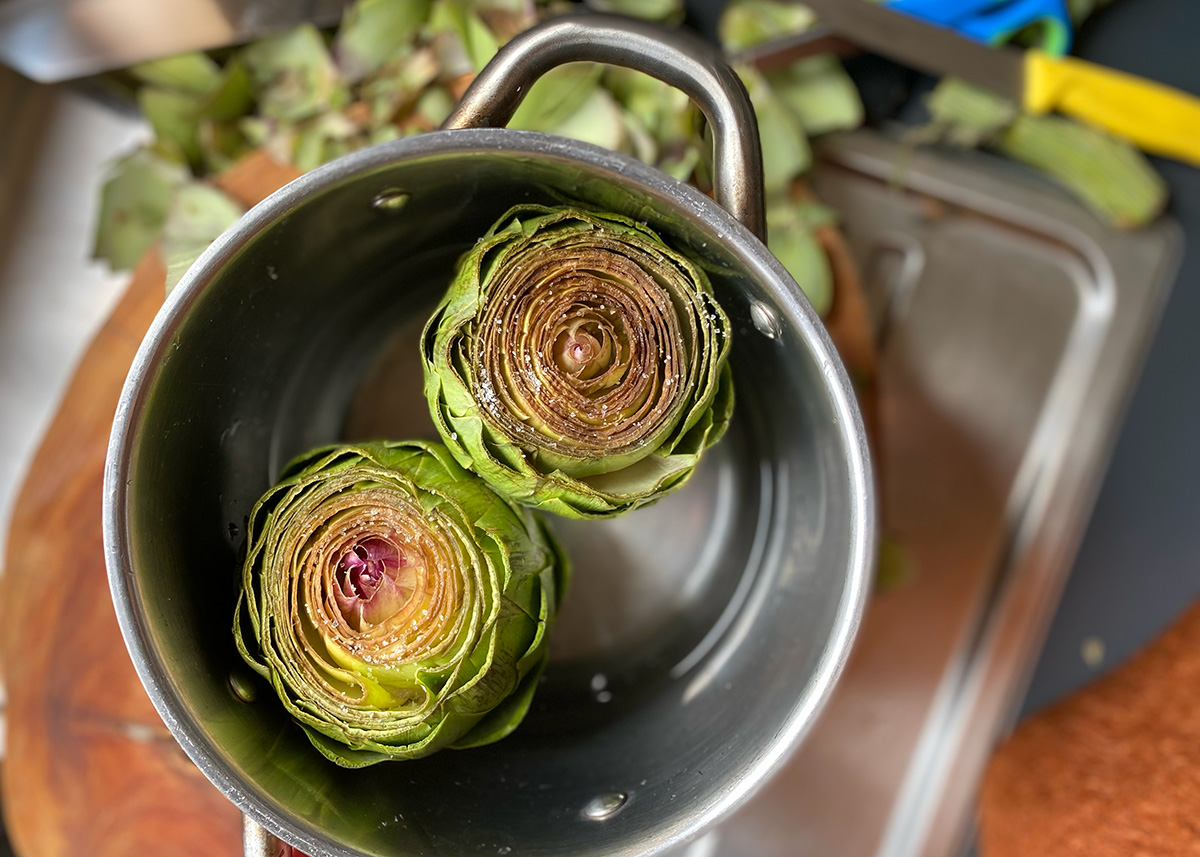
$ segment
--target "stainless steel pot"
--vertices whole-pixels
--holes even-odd
[[[754,114],[738,79],[714,51],[690,37],[615,17],[557,19],[512,41],[477,79],[444,130],[356,153],[306,175],[255,208],[206,252],[167,301],[137,354],[115,420],[106,472],[105,545],[112,591],[124,636],[145,687],[171,731],[198,766],[252,821],[248,843],[260,854],[274,846],[254,822],[316,857],[363,855],[645,855],[678,844],[736,808],[784,761],[815,719],[843,666],[863,607],[874,540],[874,499],[863,429],[845,371],[801,291],[763,244],[761,163]],[[267,688],[243,673],[230,636],[245,516],[290,456],[341,437],[431,435],[421,388],[416,336],[452,273],[453,262],[510,204],[562,196],[630,214],[704,262],[737,329],[733,354],[738,400],[735,424],[683,491],[645,510],[605,523],[554,522],[576,560],[575,580],[556,631],[552,659],[528,719],[514,735],[490,747],[353,771],[337,768],[315,753]],[[639,68],[681,88],[700,104],[714,130],[717,201],[628,157],[549,135],[475,126],[503,125],[538,76],[557,64],[579,59]]]

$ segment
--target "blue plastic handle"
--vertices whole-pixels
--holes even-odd
[[[1071,45],[1073,30],[1065,0],[891,0],[889,8],[956,31],[968,38],[988,44],[998,44],[1008,41],[1018,32],[1032,25],[1039,25],[1041,32],[1040,48],[1047,53],[1057,56],[1067,53]]]

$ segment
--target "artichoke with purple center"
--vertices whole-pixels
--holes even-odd
[[[457,275],[424,333],[425,391],[436,426],[452,454],[499,493],[520,503],[574,518],[610,517],[654,501],[687,481],[705,449],[722,437],[733,411],[733,387],[728,362],[730,322],[713,295],[710,282],[697,263],[673,249],[648,227],[625,217],[578,208],[523,205],[508,211],[460,261]]]
[[[287,710],[323,754],[344,767],[360,767],[390,759],[415,759],[447,747],[474,747],[500,739],[517,727],[528,709],[546,656],[547,640],[567,580],[567,562],[543,524],[529,511],[505,501],[461,468],[441,445],[410,440],[319,449],[293,462],[252,510],[235,630],[236,644],[247,663],[272,684]]]

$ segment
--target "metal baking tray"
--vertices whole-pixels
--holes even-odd
[[[674,857],[867,857],[959,854],[971,831],[976,785],[995,740],[1010,726],[1075,554],[1126,404],[1180,255],[1181,235],[1170,220],[1131,234],[1110,230],[1055,188],[1006,161],[980,154],[907,149],[873,131],[831,138],[821,148],[815,187],[839,215],[864,274],[881,347],[881,481],[884,524],[912,558],[912,580],[873,597],[851,662],[830,705],[791,764],[742,811]],[[140,125],[62,90],[37,90],[54,100],[53,131],[89,129],[50,149],[29,188],[44,222],[58,222],[61,264],[45,276],[74,286],[69,297],[82,348],[85,327],[101,321],[115,293],[84,260],[88,222],[103,164],[141,134]],[[39,378],[38,413],[48,414],[76,355],[69,348]],[[48,254],[41,243],[15,241],[3,248],[8,273],[41,269]],[[28,304],[62,328],[61,301]],[[19,162],[10,148],[2,167],[15,168],[39,147],[22,145]],[[17,447],[30,450],[37,437],[25,411],[28,433]],[[64,157],[79,169],[62,174],[54,165]],[[41,121],[24,136],[41,137],[48,128]]]
[[[814,182],[821,199],[838,212],[864,279],[880,349],[879,472],[884,533],[901,543],[913,569],[907,582],[873,596],[848,668],[828,708],[790,764],[745,809],[683,852],[688,857],[915,857],[961,855],[972,834],[977,785],[995,742],[1011,727],[1087,523],[1125,409],[1181,255],[1182,233],[1169,218],[1134,233],[1108,228],[1055,187],[1015,165],[982,153],[912,149],[873,132],[858,132],[828,140]]]

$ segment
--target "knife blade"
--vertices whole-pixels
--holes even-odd
[[[833,31],[866,49],[932,74],[954,74],[1016,101],[1029,113],[1042,114],[1056,110],[1130,140],[1145,151],[1200,165],[1200,98],[1181,90],[1072,57],[1055,57],[1039,50],[989,46],[865,0],[803,0]]]

